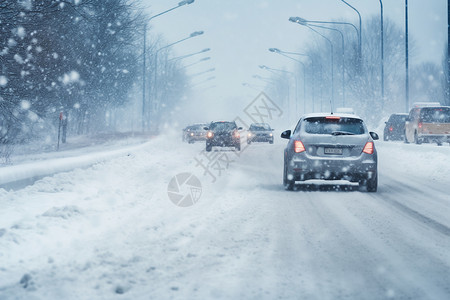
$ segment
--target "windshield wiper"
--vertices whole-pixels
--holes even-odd
[[[355,135],[354,133],[343,131],[335,131],[330,134],[334,136],[343,135]]]

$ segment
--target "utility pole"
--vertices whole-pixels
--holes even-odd
[[[406,70],[405,79],[405,96],[406,100],[405,105],[405,112],[409,112],[409,62],[408,41],[408,0],[405,0],[405,72]]]
[[[447,78],[446,97],[447,105],[450,105],[450,0],[448,0],[448,36],[447,55]]]
[[[143,93],[142,110],[142,131],[144,132],[146,128],[145,123],[146,120],[145,115],[145,104],[146,96],[145,98],[146,82],[146,37],[147,25],[145,25],[144,28],[144,39],[143,44],[144,42],[143,55],[143,81],[142,86],[143,84],[143,90],[142,95]]]
[[[382,0],[379,0],[381,9],[380,31],[381,37],[380,36],[381,42],[381,107],[383,111],[384,105],[384,100],[385,100],[384,96],[385,92],[384,81],[384,37],[383,18],[383,5]]]

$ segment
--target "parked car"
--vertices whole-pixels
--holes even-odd
[[[368,131],[363,120],[355,115],[349,114],[330,114],[317,113],[302,116],[292,134],[290,129],[285,131],[281,134],[281,138],[290,139],[284,151],[284,161],[283,184],[287,190],[292,190],[296,181],[303,181],[312,179],[333,180],[347,180],[351,182],[357,182],[369,192],[376,192],[378,183],[377,160],[377,153],[374,142],[379,138],[376,133]]]
[[[230,122],[226,121],[220,121],[218,122],[212,122],[209,126],[204,128],[207,132],[206,137],[206,151],[210,152],[214,146],[223,147],[233,147],[240,152],[241,147],[239,130],[242,130],[242,127],[238,127],[234,121]]]
[[[254,123],[250,125],[247,136],[247,143],[250,144],[253,142],[268,142],[272,145],[274,141],[273,132],[273,130],[268,123]]]
[[[394,113],[396,114],[391,114],[387,122],[385,122],[384,132],[383,139],[384,141],[395,140],[404,140],[405,126],[405,122],[409,114],[405,113]]]
[[[202,141],[206,140],[206,131],[204,127],[209,125],[206,123],[200,123],[198,124],[189,125],[183,129],[182,137],[183,141],[190,143],[194,143],[196,141]]]
[[[409,144],[413,142],[417,144],[435,142],[440,145],[445,142],[450,143],[450,106],[426,106],[424,107],[416,106],[411,109],[408,117],[405,123],[405,142]]]

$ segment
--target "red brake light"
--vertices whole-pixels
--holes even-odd
[[[422,128],[422,123],[418,123],[418,128]]]
[[[373,154],[374,152],[374,147],[373,142],[367,142],[365,146],[364,147],[362,152],[369,154]]]
[[[393,127],[391,126],[389,129],[389,131],[393,131]]]
[[[341,118],[338,116],[327,116],[324,118],[329,119],[333,119],[338,120]]]
[[[297,140],[294,143],[294,149],[295,153],[300,153],[306,150],[305,149],[305,148],[302,142]]]
[[[234,136],[236,138],[240,138],[240,133],[237,131],[235,131]]]

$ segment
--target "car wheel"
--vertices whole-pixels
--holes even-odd
[[[249,140],[247,140],[247,144],[251,144],[251,141]]]
[[[370,179],[368,179],[360,180],[359,183],[360,188],[362,188],[362,191],[373,192],[377,192],[378,180],[377,174],[376,176]]]
[[[287,174],[287,166],[285,161],[284,165],[283,180],[283,185],[286,190],[292,191],[294,187],[295,181],[289,180],[288,181]]]
[[[378,177],[376,174],[376,176],[368,180],[367,181],[367,192],[377,192],[378,181]]]
[[[388,141],[389,139],[387,134],[384,134],[383,139],[384,141]]]
[[[415,144],[421,144],[422,142],[420,138],[418,136],[416,131],[414,134],[414,140]]]
[[[211,152],[212,148],[212,145],[210,144],[206,144],[206,152]]]
[[[404,143],[409,144],[409,142],[406,135],[406,131],[404,137]]]
[[[241,150],[241,146],[240,143],[235,146],[235,147],[237,151],[240,151]]]
[[[273,144],[274,142],[272,139],[270,142],[269,140],[269,144]]]

